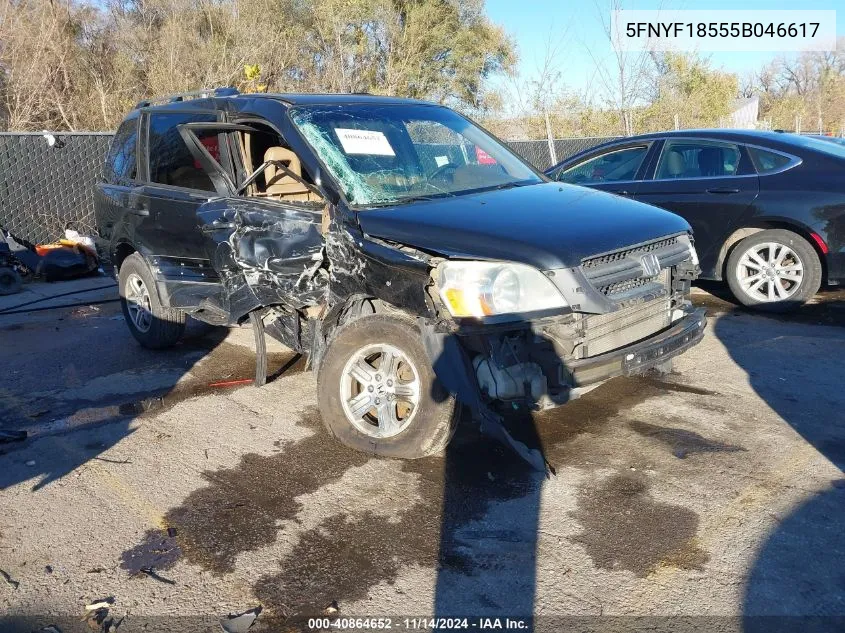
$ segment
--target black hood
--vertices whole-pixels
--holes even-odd
[[[545,183],[363,211],[357,214],[362,230],[369,235],[452,257],[515,261],[531,265],[543,270],[578,266],[583,258],[689,230],[689,224],[677,215],[654,207],[593,189],[558,183]]]

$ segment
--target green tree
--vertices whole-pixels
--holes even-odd
[[[738,81],[736,75],[712,69],[708,61],[690,53],[667,52],[653,55],[655,63],[654,93],[652,102],[640,112],[644,126],[648,129],[673,129],[677,118],[680,127],[718,127],[730,113],[732,104],[738,93]]]

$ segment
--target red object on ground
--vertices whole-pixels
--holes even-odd
[[[241,379],[226,381],[220,381],[209,383],[209,387],[223,387],[239,385],[253,383],[254,379],[251,378],[247,379]]]

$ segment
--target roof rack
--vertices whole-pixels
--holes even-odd
[[[150,98],[139,101],[136,105],[136,109],[147,107],[154,104],[169,103],[175,103],[194,99],[198,99],[214,97],[222,97],[235,96],[241,94],[235,87],[219,87],[221,88],[206,89]]]

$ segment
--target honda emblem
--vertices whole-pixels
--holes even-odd
[[[640,264],[646,277],[653,277],[658,275],[661,269],[660,262],[657,256],[652,253],[644,254],[640,259]]]

